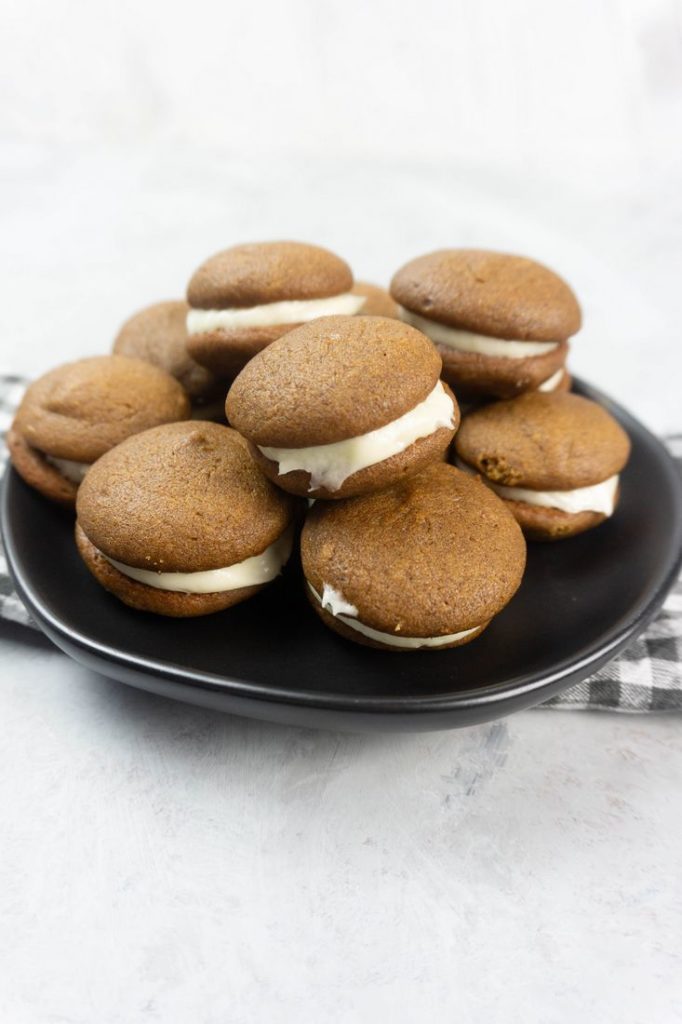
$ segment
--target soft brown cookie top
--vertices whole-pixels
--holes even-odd
[[[353,294],[365,297],[365,302],[359,311],[360,315],[380,316],[399,319],[399,308],[397,304],[392,298],[388,291],[376,285],[367,282],[357,281],[351,290]]]
[[[77,512],[80,525],[91,542],[108,556],[127,565],[167,572],[194,572],[231,566],[263,551],[281,535],[291,520],[295,500],[276,489],[261,473],[249,455],[246,443],[235,431],[211,422],[194,421],[163,426],[132,437],[104,456],[92,467],[78,491]]]
[[[575,296],[566,282],[544,265],[525,257],[483,250],[449,249],[424,255],[406,264],[393,277],[390,290],[395,300],[412,312],[453,327],[485,335],[507,339],[550,341],[566,340],[581,327],[581,311]]]
[[[507,603],[519,586],[525,565],[526,549],[521,530],[504,504],[486,485],[449,465],[437,462],[418,474],[380,492],[335,503],[316,503],[310,510],[302,533],[301,548],[304,575],[320,596],[326,583],[341,593],[344,599],[357,607],[360,621],[382,632],[395,632],[398,625],[403,636],[427,636],[446,635],[483,625]]]
[[[183,389],[175,379],[157,367],[141,360],[117,355],[91,357],[63,365],[45,374],[30,385],[19,408],[14,425],[30,445],[52,456],[90,463],[131,435],[160,424],[187,419],[190,413],[190,403]]]
[[[422,334],[399,321],[379,317],[337,316],[317,319],[286,334],[255,356],[239,374],[228,393],[226,409],[229,422],[257,446],[301,447],[327,444],[367,433],[400,417],[425,399],[438,382],[442,360],[429,340]]]
[[[203,399],[216,396],[221,387],[221,380],[194,360],[187,352],[186,320],[189,307],[186,302],[172,300],[157,303],[141,310],[128,319],[121,328],[113,344],[113,351],[117,354],[141,359],[161,368],[179,381],[191,399]]]
[[[599,483],[620,472],[629,458],[630,442],[624,430],[606,410],[596,403],[574,394],[530,392],[510,400],[486,405],[465,417],[455,441],[456,453],[468,464],[476,468],[491,481],[507,486],[543,490],[570,490]]]
[[[286,300],[305,300],[329,297],[348,292],[353,286],[353,276],[349,266],[340,258],[324,248],[304,243],[286,241],[255,243],[238,245],[218,253],[206,260],[196,271],[189,282],[187,296],[190,306],[200,309],[244,308]]]

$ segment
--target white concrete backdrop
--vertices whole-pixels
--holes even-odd
[[[682,80],[681,7],[670,0],[476,2],[397,4],[294,0],[286,4],[79,2],[4,0],[0,68],[0,125],[3,160],[0,361],[27,371],[43,369],[57,351],[69,356],[105,349],[120,321],[135,307],[157,297],[181,293],[194,266],[208,253],[235,240],[290,236],[322,241],[342,252],[360,274],[384,282],[405,259],[436,246],[470,244],[528,252],[556,266],[573,283],[585,307],[586,326],[575,346],[573,367],[621,397],[659,430],[680,427],[674,359],[682,310],[679,268],[682,261]]]
[[[0,637],[0,1017],[10,1024],[252,1023],[422,1021],[662,1024],[682,1020],[680,825],[682,754],[679,720],[530,712],[495,726],[427,737],[356,738],[263,726],[170,704],[105,681],[17,635]],[[207,254],[234,241],[285,236],[324,242],[350,259],[358,275],[384,282],[405,259],[437,246],[469,244],[518,250],[545,260],[567,276],[583,301],[587,323],[574,348],[573,367],[629,405],[658,430],[681,429],[682,105],[681,9],[673,0],[461,0],[412,4],[328,0],[251,3],[5,0],[0,9],[0,365],[34,374],[65,358],[106,350],[120,321],[145,302],[181,294],[189,273]]]

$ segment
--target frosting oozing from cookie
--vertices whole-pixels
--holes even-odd
[[[306,581],[311,592],[318,603],[333,616],[350,628],[379,643],[389,646],[405,649],[435,648],[452,644],[476,632],[481,627],[475,627],[452,634],[428,637],[412,637],[382,632],[366,625],[358,617],[358,609],[345,600],[340,592],[325,583],[322,596]]]
[[[367,467],[383,461],[403,451],[418,440],[434,433],[441,428],[453,429],[455,421],[455,409],[453,401],[439,381],[425,400],[397,419],[368,433],[329,444],[298,448],[284,448],[258,446],[263,456],[278,463],[279,476],[298,470],[310,473],[309,491],[322,487],[331,491],[338,490],[351,475]]]
[[[338,315],[354,315],[360,311],[365,302],[365,297],[349,292],[334,296],[307,300],[295,300],[274,302],[246,308],[206,309],[190,309],[187,318],[187,330],[190,335],[194,335],[219,330],[230,330],[271,326],[283,324],[298,324],[325,316]]]

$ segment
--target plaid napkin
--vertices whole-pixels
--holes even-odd
[[[668,597],[658,617],[629,648],[597,673],[569,690],[545,702],[541,707],[558,709],[611,710],[633,712],[682,710],[682,578]],[[0,539],[0,618],[37,628],[14,591],[8,572],[4,550]],[[8,428],[25,386],[25,380],[15,375],[0,374],[0,439]],[[682,472],[682,435],[666,439],[671,452]],[[0,473],[7,458],[6,446],[0,441]]]

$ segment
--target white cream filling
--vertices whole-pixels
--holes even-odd
[[[300,470],[310,473],[309,491],[323,486],[330,491],[338,490],[349,476],[367,467],[383,461],[403,451],[419,439],[428,436],[443,427],[452,428],[454,423],[454,403],[439,381],[425,400],[399,418],[366,434],[329,444],[302,448],[280,448],[259,446],[260,451],[269,459],[278,463],[278,475]]]
[[[502,485],[488,479],[484,474],[480,474],[483,481],[501,497],[509,500],[523,502],[536,506],[556,509],[571,514],[589,511],[611,516],[615,506],[615,498],[619,484],[618,474],[596,484],[570,490],[542,491]],[[456,463],[459,468],[470,473],[477,473],[476,468],[457,458]]]
[[[416,637],[400,636],[379,631],[362,623],[357,617],[358,612],[355,606],[346,601],[342,594],[327,584],[324,585],[322,598],[307,580],[306,581],[310,590],[319,604],[331,614],[352,629],[371,639],[386,645],[404,649],[435,648],[453,643],[466,637],[477,631],[478,627],[447,635],[432,637]]]
[[[342,614],[354,617],[358,617],[358,609],[344,598],[340,591],[325,583],[323,586],[323,591],[320,599],[312,587],[311,587],[321,606],[335,616]]]
[[[171,572],[166,573],[143,569],[126,565],[104,555],[107,560],[123,574],[141,583],[160,590],[193,594],[217,593],[265,584],[274,579],[280,572],[290,555],[293,541],[293,528],[290,527],[274,542],[259,555],[252,556],[239,563],[227,567],[191,573]]]
[[[454,328],[426,318],[400,306],[400,315],[402,320],[423,332],[434,342],[460,351],[480,354],[488,356],[520,359],[543,354],[552,351],[558,347],[559,341],[540,342],[500,339]]]
[[[561,381],[565,371],[563,367],[558,370],[541,384],[537,389],[539,392],[552,392],[557,388]]]
[[[43,453],[46,461],[56,468],[65,478],[74,483],[80,484],[91,467],[91,464],[82,462],[59,458]]]
[[[296,300],[275,302],[247,308],[210,309],[190,309],[187,316],[187,331],[191,336],[219,329],[232,329],[269,326],[284,324],[307,322],[324,316],[356,314],[365,303],[366,297],[349,292],[326,298],[307,300]]]

